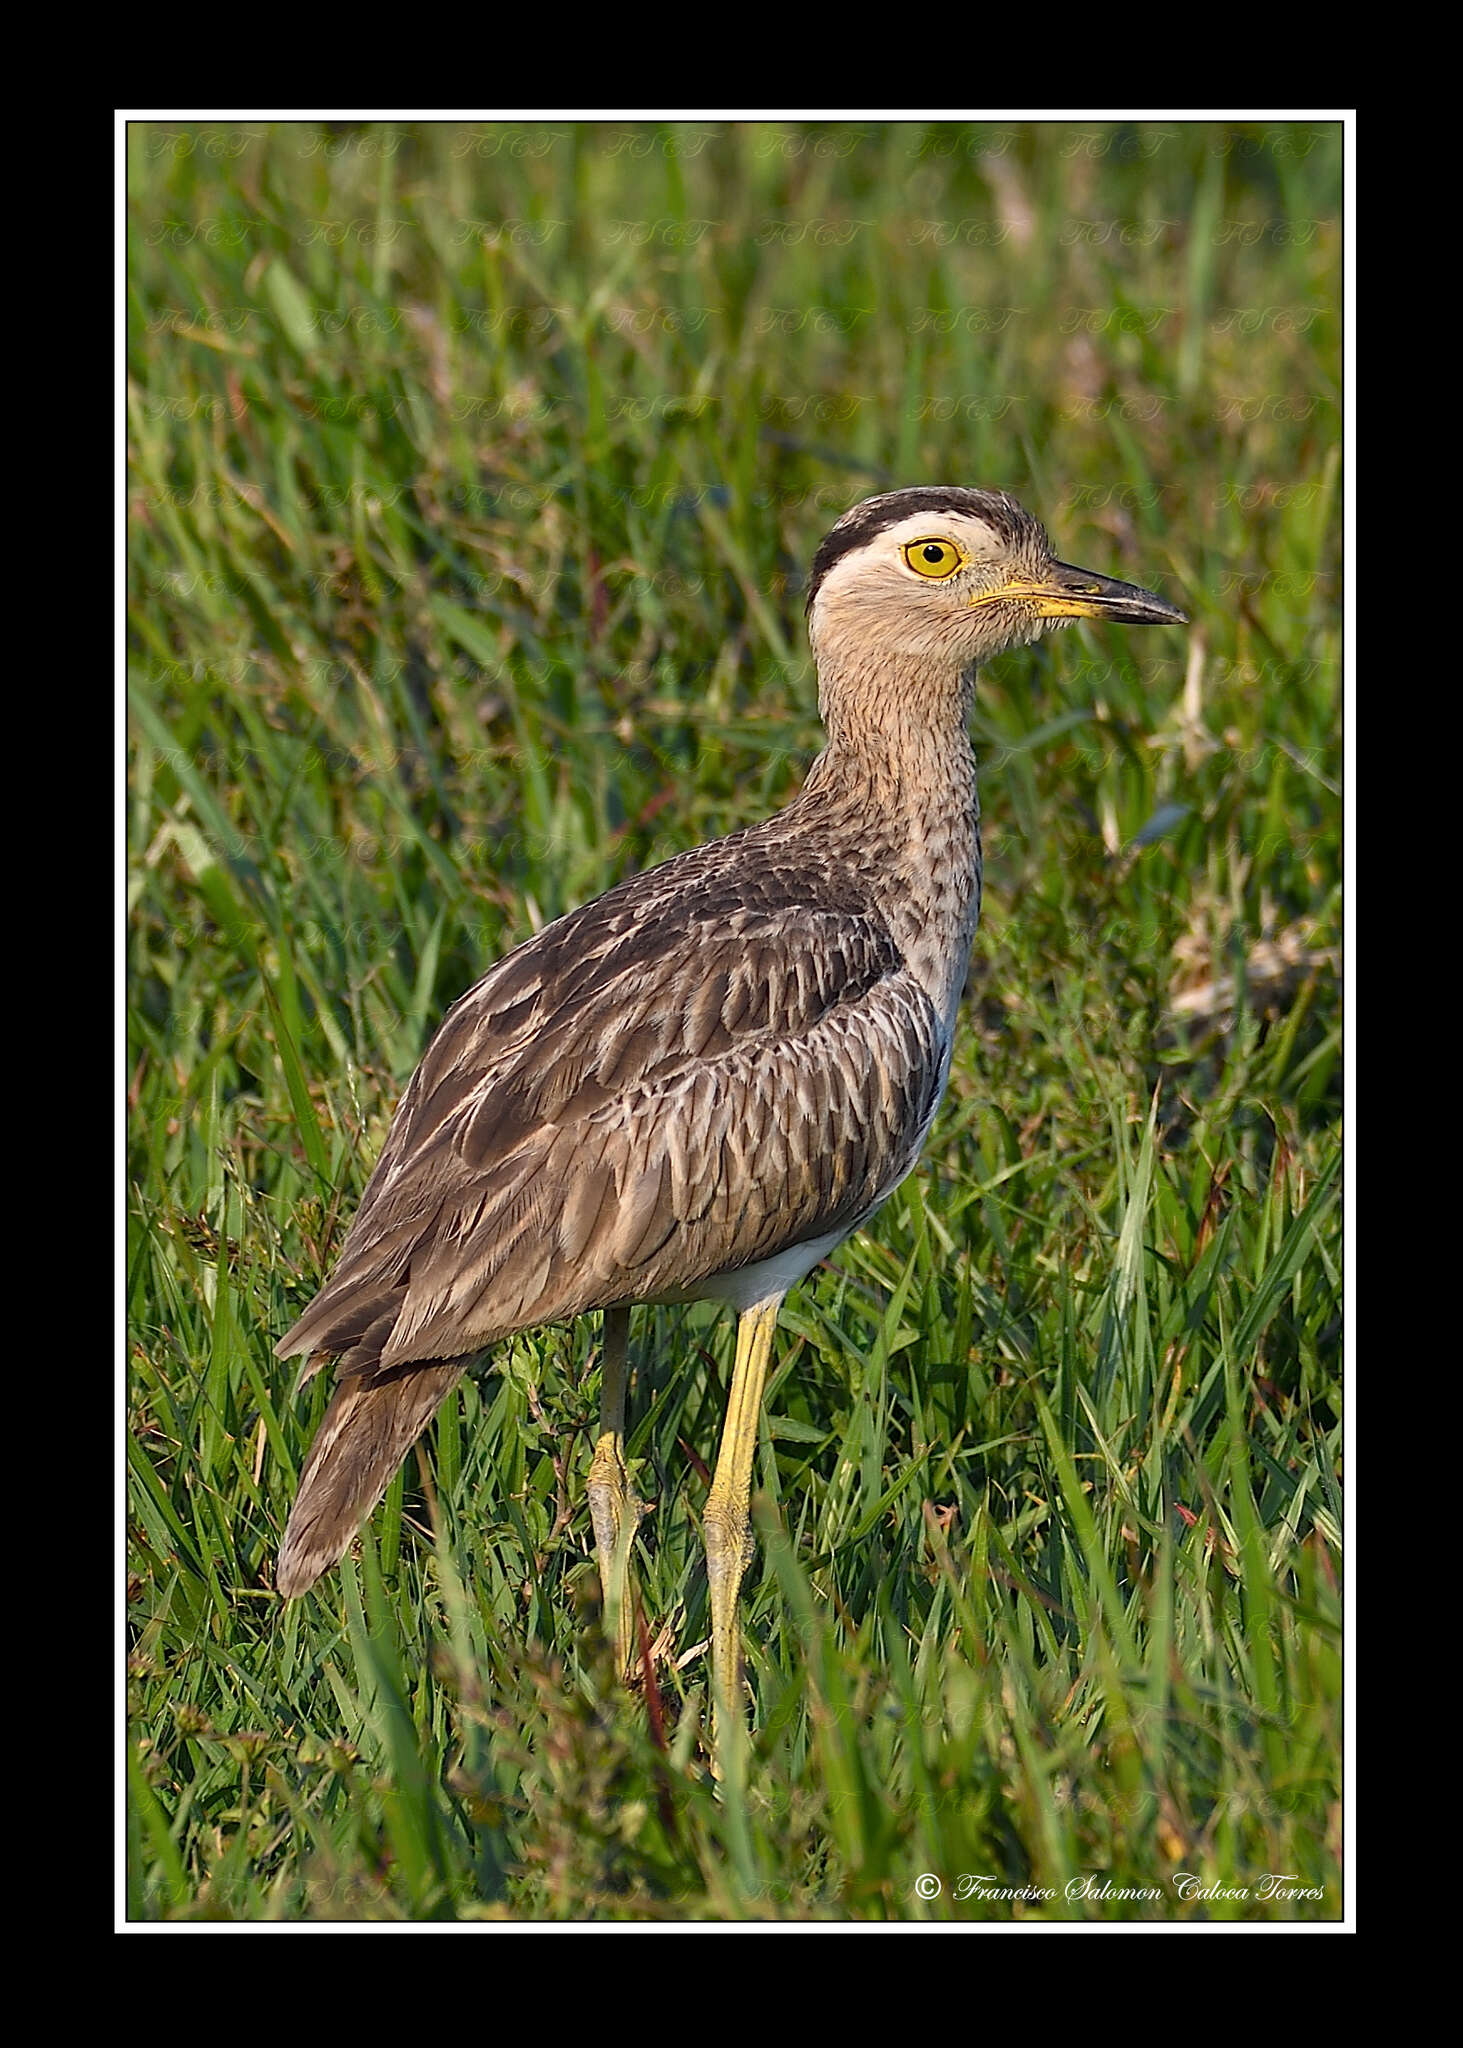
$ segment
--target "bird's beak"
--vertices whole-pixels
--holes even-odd
[[[1165,600],[1141,588],[1054,560],[1040,582],[1020,581],[990,593],[985,602],[1016,600],[1031,605],[1042,618],[1087,617],[1131,624],[1187,623],[1187,614]]]

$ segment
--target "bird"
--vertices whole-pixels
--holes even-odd
[[[400,1101],[331,1275],[275,1350],[305,1359],[300,1385],[333,1360],[335,1388],[308,1454],[276,1562],[277,1590],[295,1598],[340,1560],[412,1445],[468,1367],[517,1331],[604,1314],[599,1422],[586,1487],[606,1616],[623,1673],[630,1654],[629,1552],[642,1509],[628,1481],[624,1448],[631,1308],[710,1299],[738,1317],[727,1414],[704,1512],[715,1752],[746,1713],[737,1608],[751,1545],[750,1477],[775,1327],[785,1295],[878,1209],[916,1164],[946,1086],[981,895],[980,809],[969,725],[978,665],[1073,619],[1161,625],[1187,623],[1183,611],[1150,591],[1057,560],[1043,524],[1003,490],[925,485],[883,492],[848,508],[816,548],[805,597],[826,745],[783,810],[635,875],[546,926],[495,964],[447,1012]]]

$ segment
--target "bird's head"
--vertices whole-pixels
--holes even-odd
[[[823,540],[814,559],[807,600],[810,641],[820,668],[848,675],[882,662],[965,675],[998,652],[1075,618],[1105,619],[1126,624],[1185,623],[1185,613],[1146,590],[1056,560],[1043,525],[1006,493],[956,487],[924,487],[895,491],[867,499],[846,512]]]

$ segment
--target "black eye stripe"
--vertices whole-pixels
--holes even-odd
[[[823,539],[814,556],[805,602],[810,612],[824,578],[845,554],[866,544],[886,528],[914,514],[936,518],[948,513],[973,516],[992,529],[1001,542],[1013,549],[1023,545],[1040,555],[1049,551],[1044,529],[1034,517],[1005,493],[950,486],[913,488],[883,493],[851,507]]]

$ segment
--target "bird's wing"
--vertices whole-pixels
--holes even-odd
[[[693,1296],[700,1282],[856,1224],[913,1164],[943,1086],[948,1046],[942,1022],[878,917],[835,903],[797,902],[791,876],[734,877],[689,855],[643,875],[553,925],[503,960],[450,1010],[403,1097],[331,1279],[278,1349],[337,1357],[346,1372],[467,1356],[513,1330],[624,1301]]]

